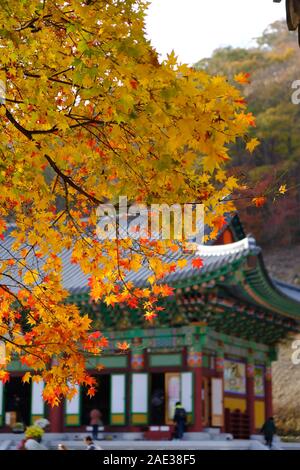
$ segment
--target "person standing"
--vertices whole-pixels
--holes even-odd
[[[262,428],[261,431],[264,434],[266,445],[271,449],[274,436],[276,432],[276,428],[273,417],[271,417],[267,419]]]
[[[176,438],[181,439],[183,438],[184,430],[185,432],[186,418],[186,412],[181,403],[182,402],[177,402],[175,406],[175,411],[173,421],[175,422],[176,426]]]
[[[98,426],[101,425],[102,425],[102,415],[99,409],[92,409],[90,413],[90,424],[92,427],[92,435],[94,440],[97,440],[98,436]]]

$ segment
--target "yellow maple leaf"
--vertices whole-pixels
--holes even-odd
[[[246,148],[250,153],[254,153],[252,152],[254,151],[256,147],[260,145],[260,141],[256,138],[253,138],[247,143]]]
[[[23,383],[29,383],[32,377],[30,372],[26,372],[22,378]]]
[[[185,267],[187,264],[187,260],[185,259],[181,259],[177,261],[177,265],[181,268]]]
[[[25,284],[33,284],[37,282],[39,274],[37,270],[29,270],[31,271],[27,271],[23,277],[23,280]]]
[[[226,172],[223,170],[219,170],[216,175],[216,180],[222,182],[226,180],[227,176],[226,177]]]
[[[279,189],[279,193],[283,195],[287,192],[287,189],[286,184],[284,184],[280,186]]]

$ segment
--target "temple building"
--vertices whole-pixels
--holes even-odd
[[[12,378],[6,385],[0,385],[0,429],[7,432],[7,416],[17,409],[18,419],[28,424],[43,416],[49,417],[52,431],[84,431],[89,423],[89,412],[96,407],[102,412],[104,430],[108,432],[146,432],[165,429],[172,424],[175,402],[181,401],[188,414],[188,432],[200,432],[207,428],[217,428],[238,438],[247,438],[258,431],[267,417],[272,416],[272,361],[276,361],[276,352],[279,341],[300,331],[300,290],[270,278],[264,264],[262,252],[253,238],[246,236],[238,216],[234,215],[223,229],[215,243],[206,246],[202,254],[204,265],[200,270],[186,267],[169,275],[165,282],[174,287],[174,295],[164,299],[164,309],[152,325],[145,322],[142,313],[122,306],[111,307],[91,301],[86,280],[77,267],[64,258],[64,282],[70,293],[70,300],[78,305],[94,319],[95,325],[109,338],[109,347],[103,355],[89,362],[90,372],[97,377],[99,384],[96,395],[90,399],[81,389],[73,400],[50,410],[44,404],[41,397],[43,383],[21,384],[21,376],[25,369],[17,363],[10,364]],[[143,286],[148,275],[142,269],[130,275],[130,281]],[[128,354],[117,353],[117,342],[128,341],[131,346]],[[100,363],[105,367],[100,372],[96,368]]]

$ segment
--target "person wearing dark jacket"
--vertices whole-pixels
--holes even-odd
[[[276,428],[273,417],[271,417],[267,419],[262,428],[261,431],[264,435],[266,443],[266,444],[270,449],[272,446],[273,438],[276,432]]]
[[[176,426],[176,438],[181,439],[182,439],[184,433],[186,421],[186,412],[180,402],[177,402],[175,407],[175,411],[173,421],[175,422]]]

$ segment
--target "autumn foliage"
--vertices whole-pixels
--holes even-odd
[[[166,204],[200,202],[205,204],[206,223],[212,226],[214,236],[224,222],[223,214],[234,207],[228,196],[239,187],[237,177],[226,177],[225,165],[230,159],[227,148],[238,139],[245,137],[254,120],[238,90],[222,76],[211,76],[178,63],[173,53],[162,64],[144,34],[145,1],[137,0],[100,0],[96,1],[60,0],[2,0],[0,12],[0,77],[6,86],[6,99],[0,106],[1,141],[0,146],[0,336],[6,344],[6,363],[0,373],[0,379],[8,380],[6,368],[12,358],[17,358],[30,369],[23,380],[45,380],[44,399],[51,404],[57,404],[62,396],[73,397],[76,384],[87,386],[94,394],[94,379],[86,373],[88,357],[99,355],[107,343],[101,332],[92,331],[90,318],[80,313],[78,307],[66,302],[70,293],[63,287],[61,252],[71,251],[71,263],[77,263],[88,278],[93,300],[113,305],[120,302],[137,308],[150,320],[159,314],[157,299],[172,294],[172,289],[162,284],[163,276],[185,265],[165,257],[166,252],[179,250],[179,245],[171,241],[131,240],[99,241],[95,234],[97,206],[103,201],[117,202],[119,196],[126,195],[129,201]],[[152,272],[147,286],[138,288],[125,279],[129,271],[138,271],[143,264]],[[248,83],[249,75],[236,76],[238,83]],[[247,139],[248,150],[252,151],[258,142]],[[193,268],[201,270],[202,260],[194,259]],[[11,245],[4,244],[9,235],[14,240]],[[121,351],[127,351],[127,345],[119,344]]]

